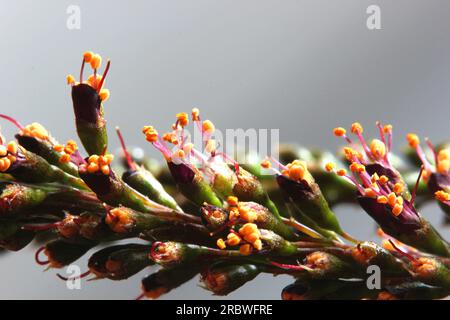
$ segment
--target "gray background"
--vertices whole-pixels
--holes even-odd
[[[412,1],[364,1],[360,0],[322,1],[255,1],[185,1],[0,1],[0,71],[0,111],[15,117],[24,123],[37,121],[47,126],[61,142],[75,137],[69,87],[65,83],[66,73],[78,74],[82,52],[90,49],[112,59],[112,64],[107,86],[111,91],[111,97],[105,106],[111,137],[114,125],[120,125],[129,144],[146,145],[139,129],[148,122],[165,129],[172,123],[176,112],[187,111],[196,106],[220,128],[280,128],[280,139],[336,150],[338,143],[331,133],[331,128],[360,121],[369,133],[376,132],[372,126],[377,119],[393,124],[396,136],[395,148],[404,145],[404,136],[410,129],[438,141],[449,137],[448,125],[450,97],[450,1]],[[134,298],[139,291],[139,280],[148,270],[124,282],[99,281],[83,282],[82,290],[67,291],[64,283],[56,279],[54,271],[43,272],[33,261],[33,247],[19,253],[2,255],[0,265],[0,298],[123,299]],[[257,280],[232,294],[228,298],[279,298],[281,288],[291,281],[285,277],[260,276]],[[338,211],[345,227],[358,238],[373,238],[374,225],[366,215],[351,206],[341,206]],[[208,299],[213,297],[192,281],[164,298]],[[371,4],[379,4],[382,11],[382,31],[369,31],[366,27],[366,7]],[[72,4],[81,6],[81,30],[67,30],[66,25],[66,8]],[[424,214],[437,224],[441,223],[442,215],[434,204],[425,208]],[[13,134],[12,126],[3,124],[3,133]],[[111,144],[117,147],[117,141],[113,138]],[[447,227],[445,233],[448,239],[450,233]]]

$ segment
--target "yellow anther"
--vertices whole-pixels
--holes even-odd
[[[58,152],[62,152],[64,149],[64,145],[58,144],[57,144],[53,146],[53,149]]]
[[[216,148],[216,141],[213,139],[209,139],[206,144],[205,147],[205,151],[209,153],[211,153],[215,152]]]
[[[225,241],[221,238],[219,238],[216,243],[217,247],[223,250],[223,249],[227,248],[226,247]]]
[[[382,185],[386,184],[389,180],[389,178],[387,176],[383,175],[378,179],[380,180],[378,180],[381,185]]]
[[[351,132],[356,134],[360,133],[359,134],[363,133],[363,128],[360,123],[356,122],[352,124],[351,128]]]
[[[92,162],[88,165],[87,170],[88,172],[92,174],[93,173],[97,172],[99,169],[99,167],[97,163],[93,162]]]
[[[325,167],[326,171],[331,172],[335,169],[335,164],[331,162],[330,162],[326,164]]]
[[[394,193],[399,194],[401,194],[403,192],[404,188],[403,184],[399,183],[395,183],[394,187],[393,188]]]
[[[11,161],[7,158],[1,158],[0,161],[0,172],[4,172],[9,169],[10,165],[11,165]]]
[[[437,157],[438,161],[446,160],[450,160],[450,150],[448,149],[443,149],[439,151]]]
[[[86,51],[88,52],[84,52],[83,56],[84,60],[86,63],[90,63],[91,60],[94,55],[95,54],[91,51]]]
[[[191,143],[187,143],[183,146],[183,150],[187,156],[188,155],[191,154],[192,150],[194,147],[195,146]]]
[[[200,120],[199,116],[200,112],[198,108],[193,108],[191,112],[193,122],[194,121],[198,121]]]
[[[96,54],[92,56],[90,60],[90,64],[92,68],[93,69],[95,70],[100,68],[102,61],[102,59],[100,55],[98,54]]]
[[[304,166],[299,165],[295,164],[296,165],[292,165],[289,169],[289,176],[292,180],[297,181],[302,180],[304,177],[306,171]]]
[[[176,116],[178,123],[179,126],[184,127],[188,125],[189,123],[188,114],[184,112],[180,113],[179,112]]]
[[[340,137],[345,135],[346,134],[346,130],[345,129],[341,127],[336,127],[338,128],[334,128],[333,131],[334,135]]]
[[[365,171],[365,166],[361,164],[359,164],[355,162],[353,162],[349,167],[351,171],[361,173]]]
[[[348,172],[344,169],[338,169],[340,170],[336,170],[338,171],[336,172],[338,176],[345,176],[347,173]]]
[[[261,167],[267,169],[271,168],[271,164],[269,160],[267,159],[264,160],[260,163]]]
[[[378,196],[377,198],[377,202],[381,204],[387,204],[388,200],[386,196]]]
[[[102,168],[100,169],[103,174],[105,175],[109,175],[110,173],[110,169],[108,165],[104,165],[100,167]]]
[[[444,159],[442,160],[438,160],[437,166],[436,168],[439,173],[443,174],[447,174],[450,168],[450,160],[448,159]]]
[[[110,93],[109,89],[104,89],[104,88],[100,90],[99,95],[101,101],[103,102],[109,99],[110,95]]]
[[[176,145],[177,143],[178,145],[178,140],[176,134],[172,132],[167,132],[169,133],[166,133],[162,136],[163,140]]]
[[[211,134],[215,131],[215,127],[213,123],[209,120],[204,120],[202,124],[202,130],[206,133]]]
[[[10,163],[14,163],[17,159],[16,157],[12,155],[8,155],[7,158],[12,162]]]
[[[88,162],[91,163],[98,163],[99,159],[99,156],[97,155],[92,155],[88,158]]]
[[[257,239],[257,240],[253,242],[253,246],[256,250],[260,251],[262,248],[262,241],[259,239]]]
[[[176,152],[176,156],[179,158],[184,158],[185,156],[185,152],[182,150],[177,150]]]
[[[252,249],[250,244],[244,244],[240,246],[240,250],[239,250],[242,255],[247,255],[251,254]]]
[[[113,154],[107,154],[103,156],[103,160],[105,164],[111,164],[112,160],[113,162],[114,156]]]
[[[62,163],[69,163],[71,159],[70,155],[68,154],[64,154],[59,158],[59,162]]]
[[[157,141],[158,139],[158,135],[157,131],[152,129],[152,130],[146,132],[146,140],[152,143]]]
[[[410,147],[415,148],[420,144],[420,140],[417,135],[413,133],[410,133],[406,135],[406,138],[410,146]]]
[[[399,204],[395,204],[392,210],[392,213],[396,216],[400,215],[403,210],[403,206]]]
[[[227,202],[229,206],[237,206],[239,202],[237,197],[235,196],[230,196],[227,198]]]
[[[240,217],[239,209],[235,207],[233,209],[232,207],[230,211],[229,212],[229,220],[235,220]]]
[[[87,82],[90,86],[97,90],[99,86],[101,81],[102,81],[102,75],[97,74],[93,74],[88,77]],[[103,84],[102,85],[103,87]]]
[[[24,128],[23,128],[21,132],[23,135],[38,138],[43,140],[47,139],[49,135],[47,130],[40,124],[36,122],[33,123],[28,125]]]
[[[68,74],[66,78],[67,84],[69,84],[70,85],[75,83],[75,79],[73,75],[69,74],[69,76]]]
[[[375,198],[377,197],[376,193],[373,189],[369,188],[366,188],[364,191],[364,195],[367,197],[371,198]]]
[[[227,242],[230,246],[234,246],[238,245],[241,241],[241,239],[237,234],[233,233],[229,233],[227,236]]]
[[[8,150],[6,146],[2,145],[0,145],[0,157],[6,156],[8,152]]]
[[[257,225],[253,223],[246,223],[239,229],[239,233],[244,236],[253,233],[258,233],[259,235],[259,231]]]
[[[387,134],[393,133],[392,132],[392,130],[393,126],[389,124],[387,126],[386,124],[383,128],[383,132]]]
[[[379,179],[379,177],[377,173],[374,173],[371,177],[371,181],[372,183],[376,183]]]
[[[450,194],[442,190],[440,190],[435,192],[435,198],[440,201],[443,202],[450,201]]]
[[[258,240],[260,236],[259,233],[255,232],[252,232],[252,233],[245,235],[244,238],[245,240],[251,243],[253,243],[257,240]]]
[[[392,192],[388,195],[387,200],[388,198],[388,203],[392,208],[397,202],[397,197],[395,193]]]
[[[385,144],[381,141],[377,139],[373,139],[370,145],[370,149],[372,154],[376,159],[380,159],[384,157],[386,153],[386,148]]]
[[[403,205],[404,201],[403,197],[399,196],[397,196],[396,203],[402,205]]]
[[[244,206],[240,207],[239,208],[239,213],[241,218],[246,221],[253,222],[253,221],[257,220],[257,213],[249,208]]]

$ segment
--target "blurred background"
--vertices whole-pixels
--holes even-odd
[[[307,0],[249,0],[239,1],[179,0],[143,1],[10,1],[0,0],[0,46],[3,57],[0,61],[0,112],[13,116],[23,123],[40,122],[61,142],[76,136],[69,89],[65,80],[67,73],[78,74],[83,51],[92,50],[111,60],[111,68],[106,84],[112,95],[105,105],[112,147],[118,146],[113,129],[119,124],[129,144],[144,146],[147,153],[160,157],[145,142],[139,128],[150,123],[160,128],[168,128],[173,121],[175,113],[197,107],[220,128],[279,128],[281,142],[294,142],[336,151],[340,142],[332,136],[332,128],[339,125],[348,127],[354,121],[362,122],[368,135],[375,133],[375,120],[394,124],[395,149],[405,145],[404,135],[411,130],[436,142],[449,138],[450,64],[450,2],[445,0],[371,0]],[[64,282],[57,279],[54,269],[46,272],[32,260],[35,248],[31,246],[19,252],[0,254],[0,299],[132,299],[139,293],[140,280],[147,270],[126,281],[82,281],[82,290],[68,290]],[[282,288],[293,280],[287,277],[266,276],[262,276],[227,297],[233,299],[278,299]],[[357,207],[342,206],[337,210],[344,227],[357,238],[374,239],[375,224]],[[198,287],[198,281],[194,280],[167,295],[163,299],[211,299],[216,297]],[[377,4],[381,10],[381,30],[369,30],[366,25],[368,5]],[[67,29],[68,6],[79,6],[81,17],[80,29]],[[424,207],[423,214],[437,225],[442,225],[443,215],[435,204]],[[13,127],[3,121],[2,132],[10,138],[14,132]],[[445,237],[450,239],[450,228],[440,227]],[[85,269],[86,260],[76,262]]]

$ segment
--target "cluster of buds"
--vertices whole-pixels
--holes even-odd
[[[334,134],[347,142],[342,159],[326,152],[294,146],[280,148],[280,159],[269,157],[242,164],[223,152],[214,136],[216,128],[211,120],[201,120],[200,109],[178,113],[169,131],[161,135],[153,126],[145,126],[142,130],[146,140],[162,153],[166,165],[157,165],[145,157],[136,158],[127,148],[120,130],[115,128],[122,148],[121,165],[115,163],[113,154],[108,153],[108,140],[103,105],[110,93],[103,87],[110,65],[109,60],[102,75],[98,73],[102,62],[101,56],[90,51],[84,53],[79,80],[69,74],[67,81],[72,90],[72,99],[78,136],[86,155],[73,139],[64,144],[58,143],[40,123],[23,126],[8,115],[0,115],[18,129],[15,141],[7,142],[0,134],[0,248],[18,252],[36,238],[46,242],[36,253],[35,258],[39,265],[60,269],[76,261],[98,246],[102,247],[89,257],[87,269],[79,278],[125,280],[145,269],[152,272],[141,281],[142,294],[138,297],[158,298],[199,275],[204,287],[217,295],[226,295],[240,288],[261,273],[291,275],[296,281],[282,290],[282,299],[437,299],[446,297],[450,292],[450,247],[431,224],[419,214],[418,200],[438,199],[446,212],[450,204],[450,150],[444,147],[435,148],[427,141],[434,159],[428,160],[415,134],[406,135],[409,145],[416,150],[421,166],[398,165],[398,159],[392,155],[392,126],[376,123],[381,137],[367,143],[363,136],[363,127],[358,123],[351,124],[351,132],[358,139],[354,142],[343,127],[334,128]],[[381,244],[357,240],[343,229],[334,212],[334,206],[343,202],[359,204],[378,225]],[[369,290],[365,284],[369,265],[379,265],[382,273],[381,289]],[[200,145],[195,146],[187,131],[190,124],[201,133]],[[84,64],[89,64],[94,73],[83,81]]]

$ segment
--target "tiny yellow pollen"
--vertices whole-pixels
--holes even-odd
[[[435,192],[435,198],[440,201],[443,202],[450,201],[450,194],[442,190],[440,190]]]
[[[298,181],[303,179],[305,174],[305,169],[303,166],[295,164],[296,165],[292,165],[289,170],[289,177],[295,181]]]
[[[97,172],[99,169],[99,167],[97,163],[93,162],[92,162],[88,165],[87,170],[88,172],[92,174],[93,173]]]
[[[181,127],[184,127],[188,125],[189,123],[188,114],[184,112],[180,113],[179,112],[176,116],[178,123]]]
[[[91,51],[86,51],[88,52],[84,52],[83,56],[84,60],[86,63],[90,63],[91,60],[94,55],[95,54]]]
[[[191,154],[193,147],[194,149],[194,144],[190,143],[186,143],[183,147],[183,150],[187,156],[188,155]]]
[[[266,160],[263,160],[260,164],[262,168],[267,169],[271,168],[271,164],[269,160],[268,159],[264,159]]]
[[[259,233],[258,227],[253,223],[246,223],[239,229],[239,233],[244,236],[253,233]]]
[[[230,196],[227,198],[227,202],[229,206],[237,206],[239,201],[238,202],[238,198],[235,196]]]
[[[387,126],[386,124],[383,128],[383,132],[387,134],[393,133],[392,132],[392,130],[393,126],[389,124]]]
[[[213,139],[209,139],[206,144],[205,147],[205,151],[209,153],[213,153],[216,149],[216,141]]]
[[[10,154],[16,154],[18,151],[18,146],[16,142],[14,141],[10,141],[7,145],[7,149]]]
[[[437,171],[442,174],[447,174],[449,172],[450,166],[450,160],[448,159],[441,159],[443,160],[438,160],[437,167]]]
[[[191,112],[192,117],[192,121],[198,121],[200,120],[199,116],[200,112],[198,108],[193,108]]]
[[[96,54],[91,57],[90,64],[92,68],[93,69],[95,70],[100,68],[102,61],[102,59],[100,55],[98,54]]]
[[[210,134],[211,134],[215,131],[215,127],[213,123],[209,120],[204,120],[202,124],[202,130],[207,133]]]
[[[341,127],[336,127],[338,128],[334,128],[333,131],[334,135],[338,137],[344,136],[346,134],[346,130],[345,129]]]
[[[388,200],[386,196],[378,196],[377,198],[377,202],[381,204],[385,204],[389,201]]]
[[[387,176],[383,175],[378,179],[380,180],[378,180],[381,185],[382,185],[386,184],[389,180]]]
[[[241,241],[241,238],[237,235],[234,233],[229,233],[227,236],[227,242],[230,246],[234,246],[238,245]]]
[[[75,83],[75,79],[73,75],[69,74],[68,76],[67,74],[66,80],[68,85],[74,84]]]
[[[331,172],[334,170],[335,166],[335,164],[331,162],[330,162],[326,164],[325,167],[326,171]]]
[[[450,160],[450,150],[448,149],[443,149],[439,151],[437,157],[438,161],[446,160]]]
[[[361,124],[357,122],[356,122],[352,124],[351,128],[351,132],[357,134],[359,134],[363,133],[363,128]]]
[[[406,138],[410,146],[410,147],[415,148],[420,144],[420,140],[416,134],[412,133],[408,133],[406,136]]]
[[[58,152],[62,152],[64,150],[64,146],[60,144],[57,144],[53,146],[53,149]]]
[[[103,102],[109,99],[110,95],[110,93],[109,89],[104,89],[104,88],[100,90],[99,95],[101,101]]]
[[[338,171],[336,172],[338,176],[345,176],[347,173],[348,172],[344,169],[338,169],[340,170],[336,170]]]
[[[250,245],[251,244],[244,244],[240,246],[240,250],[239,250],[242,255],[248,255],[250,254],[252,249]]]
[[[401,194],[403,192],[404,188],[403,184],[399,183],[396,183],[393,188],[394,193],[399,194]]]
[[[377,173],[374,173],[371,177],[371,181],[372,183],[376,183],[379,179],[379,177]]]
[[[388,204],[392,207],[396,204],[397,200],[397,195],[396,197],[395,193],[391,192],[388,196],[387,198],[388,200]]]
[[[176,157],[183,158],[185,157],[185,152],[182,150],[177,150],[176,155],[178,156]]]
[[[223,250],[223,249],[227,248],[226,247],[225,241],[221,238],[219,238],[216,243],[217,247]]]
[[[400,215],[403,210],[403,206],[399,204],[395,204],[395,205],[392,210],[392,213],[396,216]]]
[[[99,156],[97,155],[92,155],[88,158],[88,162],[91,163],[98,163],[99,159]]]
[[[376,198],[377,196],[375,191],[374,190],[370,188],[366,188],[364,191],[366,197],[372,198]]]
[[[257,240],[259,239],[259,234],[256,232],[252,232],[252,233],[245,235],[244,238],[245,240],[251,243],[253,243]]]
[[[105,175],[109,175],[110,173],[110,169],[108,165],[105,165],[101,166],[101,172]]]
[[[71,158],[70,159],[70,155],[68,154],[64,154],[59,158],[59,162],[62,163],[69,163]]]
[[[384,143],[378,139],[373,139],[370,145],[370,149],[372,154],[374,158],[379,159],[383,158],[385,156],[386,152],[386,147]]]
[[[262,248],[262,241],[259,239],[257,239],[257,240],[253,242],[253,246],[256,250],[260,251]]]

